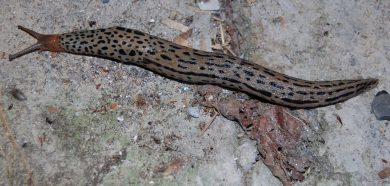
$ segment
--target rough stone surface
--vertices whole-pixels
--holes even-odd
[[[213,37],[219,29],[211,20],[211,14],[199,10],[194,1],[171,0],[115,1],[49,1],[14,1],[0,0],[0,85],[1,101],[9,122],[9,129],[0,126],[0,185],[19,185],[28,183],[23,166],[11,166],[23,161],[12,161],[24,152],[37,185],[144,185],[148,184],[165,185],[276,185],[280,183],[261,162],[256,162],[253,168],[244,171],[237,162],[237,149],[244,150],[240,145],[242,129],[238,124],[218,116],[204,135],[199,135],[202,125],[212,120],[212,112],[202,111],[199,118],[189,117],[187,111],[196,96],[193,91],[181,91],[185,86],[195,91],[196,85],[185,85],[159,76],[137,67],[125,65],[102,59],[68,54],[34,53],[10,62],[6,56],[36,42],[31,37],[17,29],[17,25],[22,25],[43,33],[57,33],[99,28],[118,25],[136,29],[171,40],[180,34],[160,22],[168,17],[182,23],[191,18],[192,22],[189,26],[194,29],[190,39],[196,49],[203,34]],[[388,121],[377,121],[371,112],[370,103],[378,90],[390,90],[389,54],[390,32],[389,0],[368,1],[330,1],[310,0],[298,1],[282,0],[275,1],[235,1],[235,11],[241,11],[237,16],[238,29],[243,37],[244,56],[260,64],[296,77],[313,80],[345,79],[367,77],[379,78],[380,82],[377,88],[339,105],[305,111],[309,123],[325,140],[318,150],[324,171],[311,170],[304,181],[295,185],[389,185],[389,178],[379,179],[378,172],[388,165],[390,154],[390,133]],[[7,137],[10,128],[15,134],[15,144],[21,145],[21,151],[15,151]],[[15,87],[28,98],[23,101],[16,100],[11,93]],[[183,162],[177,166],[170,162]]]

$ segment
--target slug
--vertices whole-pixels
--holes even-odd
[[[21,26],[17,27],[38,40],[37,43],[15,54],[9,56],[9,61],[35,51],[43,51],[60,52],[104,58],[127,64],[135,65],[172,79],[191,84],[211,84],[246,93],[250,95],[272,103],[292,108],[311,108],[327,106],[347,100],[375,87],[378,83],[377,79],[336,80],[330,81],[309,81],[296,78],[274,71],[249,61],[240,58],[222,54],[203,51],[181,46],[166,40],[145,33],[137,30],[120,27],[115,27],[60,34],[47,35],[41,34]]]

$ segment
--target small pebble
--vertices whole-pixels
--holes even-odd
[[[193,91],[192,90],[191,88],[187,86],[184,86],[179,89],[181,94],[182,93]]]
[[[214,10],[218,10],[220,9],[220,5],[218,0],[198,0],[197,3],[198,7],[202,10],[207,10],[209,11]]]
[[[377,93],[372,103],[372,110],[374,114],[378,120],[390,120],[390,95],[384,90]]]
[[[102,0],[103,5],[104,4],[109,2],[109,0]]]
[[[21,90],[17,89],[13,89],[11,92],[12,96],[18,100],[21,101],[27,100],[27,98],[23,92]]]
[[[200,117],[200,108],[198,107],[189,107],[188,110],[188,112],[191,117],[198,118]]]
[[[124,117],[122,116],[118,116],[117,119],[118,122],[123,122],[124,121]]]

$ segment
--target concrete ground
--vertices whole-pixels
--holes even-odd
[[[197,86],[184,84],[167,79],[137,67],[125,65],[102,59],[66,54],[56,54],[45,52],[31,54],[10,62],[7,56],[35,42],[31,37],[17,29],[17,25],[22,25],[42,33],[57,33],[114,26],[133,28],[170,40],[181,34],[160,22],[168,17],[179,21],[190,20],[193,31],[191,42],[196,49],[202,35],[214,34],[219,30],[212,21],[210,12],[199,10],[193,1],[169,0],[121,0],[104,3],[100,0],[82,1],[39,1],[12,1],[0,0],[0,83],[1,103],[8,119],[7,126],[3,121],[0,130],[0,185],[16,185],[31,183],[38,185],[252,185],[277,185],[281,184],[258,158],[256,144],[245,135],[239,124],[218,116],[204,135],[199,135],[201,125],[209,122],[212,118],[212,112],[200,107],[200,118],[194,118],[188,115],[188,108],[194,106]],[[345,1],[293,0],[267,1],[243,0],[235,3],[238,28],[244,37],[244,57],[275,70],[304,79],[315,80],[347,79],[372,77],[380,79],[379,87],[338,105],[304,111],[313,118],[309,123],[314,126],[320,126],[319,134],[325,141],[315,152],[325,162],[323,172],[308,172],[305,180],[294,185],[390,185],[390,179],[380,179],[377,173],[390,164],[390,138],[389,121],[377,121],[371,111],[370,104],[375,94],[381,90],[390,91],[389,61],[390,57],[390,0],[368,1]],[[23,101],[17,100],[11,93],[15,88],[23,92],[27,99]]]

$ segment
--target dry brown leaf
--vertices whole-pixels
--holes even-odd
[[[385,168],[381,171],[378,173],[378,176],[382,179],[388,178],[390,175],[390,167],[387,167]]]

